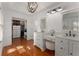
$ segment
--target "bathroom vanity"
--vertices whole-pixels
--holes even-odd
[[[61,35],[57,35],[55,41],[55,55],[58,56],[77,56],[78,55],[79,57],[79,37],[78,36],[76,37],[69,37]]]
[[[64,30],[64,34],[57,35],[55,36],[55,54],[56,56],[79,56],[79,11],[75,11],[73,10],[72,12],[68,12],[69,13],[63,14],[63,30]],[[68,33],[68,30],[70,33]],[[71,34],[70,34],[71,33]],[[64,35],[65,34],[65,35]]]
[[[45,47],[46,49],[45,45],[44,34],[43,32],[34,32],[34,45],[40,48],[42,50],[40,51],[45,51]]]

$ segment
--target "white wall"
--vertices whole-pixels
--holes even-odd
[[[62,32],[62,24],[63,26],[62,21],[62,14],[60,13],[56,13],[54,14],[48,15],[46,19],[46,30],[48,31],[53,29],[54,30],[57,32]]]
[[[0,41],[4,40],[3,39],[3,18],[1,8],[0,10]]]
[[[30,20],[27,21],[27,39],[30,40],[28,39],[33,39],[33,34],[35,26],[34,27],[34,22],[35,18],[34,20],[32,16],[30,16]]]
[[[0,57],[2,55],[3,43],[3,17],[2,10],[2,6],[0,2]]]
[[[41,19],[45,18],[46,20],[46,32],[52,29],[53,29],[57,32],[62,32],[62,14],[61,13],[57,13],[49,15],[48,16],[46,11],[43,11],[35,15],[35,19],[37,20],[34,20],[39,22]],[[36,29],[33,30],[36,31]],[[38,27],[39,29],[39,26]],[[35,28],[36,28],[36,27],[35,26]]]

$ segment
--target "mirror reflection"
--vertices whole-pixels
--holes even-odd
[[[65,30],[69,30],[79,32],[79,12],[69,12],[71,13],[64,14],[63,17],[63,29]]]

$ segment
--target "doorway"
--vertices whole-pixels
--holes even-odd
[[[26,35],[27,29],[26,20],[23,20],[19,18],[13,18],[12,23],[12,42],[13,40],[13,39],[18,38],[25,38],[26,40],[27,36],[27,33]],[[17,20],[18,19],[20,20]]]
[[[21,23],[20,27],[21,25],[21,33],[20,37],[23,38],[24,38],[25,26],[24,21],[19,22]]]

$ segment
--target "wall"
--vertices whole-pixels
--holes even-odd
[[[27,22],[27,39],[30,40],[28,39],[33,39],[34,28],[35,26],[34,27],[34,22],[35,18],[34,20],[32,16],[30,16],[30,18]]]
[[[3,17],[2,10],[2,6],[0,2],[0,57],[2,55],[3,43]]]
[[[2,41],[3,37],[3,19],[2,10],[0,8],[0,41]]]
[[[62,14],[60,13],[57,13],[49,15],[46,17],[46,30],[48,31],[53,29],[54,30],[57,32],[62,32],[62,24],[63,26],[62,21]]]
[[[36,21],[40,22],[40,20],[45,18],[46,20],[46,29],[45,30],[46,32],[52,29],[53,29],[57,32],[62,32],[62,14],[61,13],[57,13],[49,15],[48,16],[46,11],[44,11],[40,12],[40,13],[35,15],[35,20],[36,18],[35,23]],[[33,30],[36,31],[36,29]],[[38,27],[39,29],[39,26]],[[36,28],[36,27],[35,26],[35,28]]]

